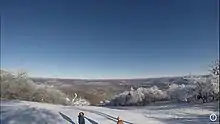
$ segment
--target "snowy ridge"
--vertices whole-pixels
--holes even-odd
[[[143,107],[131,107],[109,108],[90,106],[68,106],[56,105],[41,103],[22,101],[1,101],[1,123],[4,124],[66,124],[68,123],[73,124],[77,124],[77,116],[80,111],[84,111],[86,118],[86,124],[116,124],[116,119],[118,115],[124,120],[125,124],[194,124],[198,123],[203,124],[215,124],[218,122],[213,122],[209,121],[209,115],[213,113],[218,114],[218,108],[217,103],[210,103],[202,105],[173,104],[164,103]]]

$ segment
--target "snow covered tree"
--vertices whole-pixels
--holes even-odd
[[[211,73],[211,75],[207,77],[197,76],[188,76],[187,79],[190,82],[188,83],[196,86],[194,92],[196,95],[197,99],[202,99],[204,103],[205,102],[212,101],[219,98],[219,61],[215,61],[210,67],[212,68],[209,70]]]
[[[150,88],[143,88],[141,87],[137,89],[136,90],[132,89],[129,91],[125,91],[122,93],[117,95],[110,101],[110,105],[121,106],[129,106],[133,105],[137,106],[144,105],[148,104],[154,101],[158,101],[167,99],[167,94],[166,92],[159,89],[158,87],[154,86]]]
[[[209,70],[211,73],[212,74],[216,76],[219,76],[219,71],[220,61],[218,60],[214,61],[210,66],[210,69]]]
[[[2,71],[1,72],[1,78],[0,82],[1,88],[1,98],[6,99],[14,99],[31,101],[40,102],[44,102],[56,104],[60,104],[67,105],[68,103],[66,101],[67,96],[62,92],[54,87],[49,86],[44,84],[40,85],[35,84],[27,75],[28,74],[23,71],[21,71],[17,73]]]

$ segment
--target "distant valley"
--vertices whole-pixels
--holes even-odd
[[[104,79],[99,80],[95,80],[75,79],[69,79],[49,78],[31,78],[35,83],[41,85],[39,84],[49,85],[57,88],[72,98],[74,93],[78,93],[81,97],[85,98],[91,102],[93,104],[98,104],[100,101],[109,99],[113,97],[113,96],[122,92],[126,90],[130,90],[131,87],[135,88],[142,87],[148,87],[157,86],[161,89],[165,89],[167,88],[169,84],[174,84],[172,83],[179,84],[187,84],[188,82],[187,80],[182,77],[164,77],[160,78],[156,78],[136,79],[114,79],[102,80]],[[210,75],[201,75],[202,77],[206,77]]]
[[[159,78],[146,78],[128,79],[93,79],[89,80],[85,79],[69,79],[51,78],[31,78],[35,83],[40,84],[45,84],[57,86],[73,85],[84,85],[86,86],[90,85],[103,86],[110,86],[108,85],[117,86],[148,86],[155,85],[160,87],[166,85],[170,83],[181,84],[186,84],[188,83],[187,80],[182,77],[161,77]],[[209,75],[201,75],[201,77],[207,77],[211,75]]]

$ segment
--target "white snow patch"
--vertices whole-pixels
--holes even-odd
[[[30,102],[24,101],[1,101],[1,123],[4,124],[66,124],[70,122],[73,124],[77,124],[77,117],[79,112],[83,111],[88,119],[86,119],[86,124],[116,124],[116,119],[119,115],[125,122],[125,124],[185,124],[194,124],[198,123],[203,124],[215,124],[209,121],[209,115],[213,113],[217,114],[219,116],[217,103],[210,103],[202,105],[173,104],[167,103],[159,104],[143,107],[132,107],[110,108],[90,106],[69,106],[55,105],[43,103]]]

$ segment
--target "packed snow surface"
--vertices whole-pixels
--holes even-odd
[[[69,124],[78,124],[77,119],[78,113],[82,111],[85,113],[86,120],[86,124],[116,124],[116,118],[119,116],[124,120],[125,124],[198,124],[216,124],[219,122],[211,122],[209,119],[209,115],[215,113],[219,118],[218,109],[218,102],[213,103],[209,103],[196,105],[192,105],[185,103],[178,104],[166,103],[159,103],[143,107],[106,107],[84,106],[66,106],[56,105],[41,103],[22,101],[1,101],[1,124]]]

